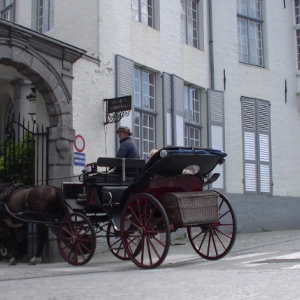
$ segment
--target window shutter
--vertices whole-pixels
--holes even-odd
[[[242,114],[244,153],[244,193],[267,194],[272,194],[271,159],[270,122],[270,103],[267,101],[256,99],[242,97]]]
[[[163,98],[164,118],[164,130],[163,128],[164,136],[164,146],[170,146],[173,144],[172,139],[172,88],[171,75],[167,73],[163,73]]]
[[[259,174],[259,189],[261,194],[271,194],[271,176],[270,145],[270,106],[268,101],[257,100],[258,134],[258,143],[259,149],[258,154],[259,170],[258,168]]]
[[[183,102],[184,96],[184,80],[179,77],[175,75],[172,75],[172,109],[173,107],[172,114],[172,133],[173,145],[178,146],[184,146],[184,106]]]
[[[257,193],[257,166],[256,162],[257,158],[256,133],[256,114],[255,99],[246,98],[242,97],[242,115],[243,137],[243,141],[244,163],[244,193]]]
[[[208,104],[208,143],[209,147],[218,150],[225,151],[225,147],[224,136],[225,132],[224,115],[224,92],[215,90],[207,90]],[[220,165],[217,165],[213,172],[221,174],[217,181],[214,182],[210,187],[220,189],[225,189],[225,169],[224,164]]]
[[[122,126],[127,126],[132,130],[133,130],[132,121],[132,112],[134,104],[133,99],[133,87],[134,77],[133,79],[134,73],[134,63],[133,61],[118,55],[116,57],[116,93],[117,97],[129,96],[130,94],[132,97],[132,109],[130,112],[129,116],[124,116],[121,120],[119,125]]]

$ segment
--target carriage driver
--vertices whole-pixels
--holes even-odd
[[[116,132],[118,134],[120,142],[120,147],[116,155],[117,158],[140,158],[139,151],[135,143],[134,142],[131,138],[132,134],[129,127],[125,126],[120,126]]]
[[[117,152],[116,157],[119,158],[134,158],[138,159],[140,158],[139,151],[136,145],[132,139],[131,138],[132,133],[131,132],[129,127],[125,126],[120,126],[116,132],[118,134],[120,142],[120,146],[118,151]],[[132,169],[126,168],[126,173],[135,173],[139,171],[136,169]],[[120,173],[122,172],[121,167],[118,167],[113,170],[113,173]]]

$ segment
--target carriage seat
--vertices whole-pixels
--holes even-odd
[[[101,197],[102,205],[109,204],[114,205],[118,205],[122,197],[123,193],[127,187],[125,186],[103,186],[101,192]]]
[[[107,182],[124,181],[131,182],[138,173],[140,169],[144,167],[145,163],[145,159],[123,158],[116,158],[102,157],[97,158],[97,166],[104,167],[107,171],[103,174],[99,174],[103,176],[102,180],[98,178],[97,181],[109,181]],[[111,173],[107,172],[114,167],[115,171]],[[123,173],[122,175],[123,169],[125,172],[125,176],[123,179]],[[98,177],[100,177],[98,173]]]

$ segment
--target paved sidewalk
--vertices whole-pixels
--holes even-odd
[[[98,245],[94,256],[90,262],[83,266],[71,266],[67,262],[42,264],[34,266],[29,266],[24,263],[20,263],[16,266],[8,266],[8,261],[0,262],[0,282],[18,279],[44,277],[59,276],[79,274],[84,274],[104,272],[110,272],[130,270],[135,270],[138,268],[130,261],[122,261],[113,256],[107,248],[107,245],[101,241]],[[235,244],[227,257],[257,252],[270,251],[271,248],[279,251],[283,251],[287,249],[298,251],[300,250],[300,230],[291,230],[287,231],[280,231],[251,233],[237,234],[236,240]],[[185,234],[182,232],[172,237],[172,244],[179,244],[170,247],[169,252],[162,266],[172,265],[171,264],[193,260],[202,259],[195,252],[189,242]]]

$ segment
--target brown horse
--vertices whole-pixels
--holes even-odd
[[[34,187],[26,187],[21,184],[15,184],[7,183],[0,185],[0,223],[4,221],[8,227],[15,229],[27,223],[35,223],[37,230],[37,237],[38,241],[36,254],[34,256],[29,262],[29,264],[36,264],[41,262],[41,256],[48,234],[46,225],[50,225],[51,228],[55,229],[62,217],[68,214],[68,208],[62,197],[62,191],[58,188],[46,185]],[[11,266],[12,265],[16,264],[17,250],[15,244],[13,257],[10,261]]]

